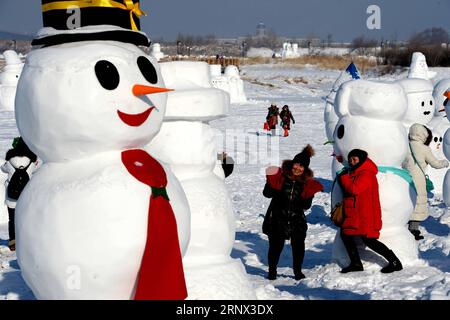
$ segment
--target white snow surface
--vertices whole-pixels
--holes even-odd
[[[337,229],[332,224],[329,218],[330,204],[332,145],[322,145],[327,140],[323,118],[325,104],[322,99],[329,93],[334,82],[339,75],[340,71],[324,70],[309,66],[301,69],[276,65],[243,66],[242,74],[247,79],[258,79],[255,83],[245,82],[245,90],[249,100],[248,104],[233,105],[227,117],[215,120],[210,124],[215,128],[226,132],[233,137],[236,131],[245,132],[248,137],[238,150],[228,146],[226,150],[237,162],[233,174],[225,180],[232,200],[236,222],[236,237],[231,256],[243,262],[258,299],[307,300],[334,300],[338,299],[361,300],[425,300],[450,300],[450,217],[439,193],[429,200],[430,217],[419,227],[426,238],[419,242],[419,260],[414,264],[405,266],[404,270],[387,275],[378,272],[385,261],[379,256],[379,264],[367,264],[366,271],[346,274],[339,273],[340,267],[332,261],[332,248]],[[287,242],[278,266],[279,278],[272,282],[265,278],[268,269],[267,262],[268,239],[261,231],[262,221],[270,201],[262,195],[265,179],[264,170],[268,163],[250,162],[254,157],[261,158],[260,152],[248,144],[256,139],[262,143],[268,142],[273,148],[279,147],[279,160],[293,158],[307,143],[311,143],[317,152],[310,163],[316,177],[326,186],[324,192],[317,194],[311,209],[306,212],[309,227],[306,240],[306,251],[303,270],[307,278],[296,282],[293,277],[291,247]],[[36,299],[22,279],[15,253],[10,252],[7,245],[6,207],[0,209],[0,291],[0,299]],[[289,105],[297,123],[292,125],[289,137],[270,137],[260,134],[270,102]],[[13,112],[0,110],[0,155],[4,155],[10,147],[12,138],[18,135]],[[450,77],[450,68],[429,68],[439,73],[435,80]],[[396,80],[404,78],[406,74],[401,74],[372,80]],[[287,81],[296,77],[302,77],[307,80],[307,84]],[[220,290],[212,285],[211,290]],[[0,199],[3,203],[3,192]],[[225,278],[227,270],[223,270]]]

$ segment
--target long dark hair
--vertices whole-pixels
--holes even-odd
[[[428,136],[425,142],[423,143],[428,146],[429,146],[433,138],[432,132],[428,127],[424,126],[428,133]]]

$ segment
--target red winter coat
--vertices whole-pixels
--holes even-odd
[[[379,188],[376,176],[378,169],[372,160],[367,159],[355,170],[341,175],[339,179],[344,192],[344,197],[343,202],[344,206],[345,218],[342,226],[342,230],[345,235],[356,235],[365,236],[368,238],[378,238],[382,226],[381,213],[381,209],[379,197]]]

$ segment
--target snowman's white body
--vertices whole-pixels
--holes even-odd
[[[390,84],[358,80],[344,84],[338,94],[337,99],[336,110],[340,118],[336,127],[334,139],[336,152],[346,160],[348,153],[353,149],[357,148],[367,151],[371,159],[379,166],[385,166],[400,169],[407,152],[407,135],[401,121],[407,107],[406,97],[401,87],[395,84]],[[416,195],[414,190],[406,180],[391,172],[379,172],[377,176],[382,214],[382,227],[379,239],[395,252],[403,263],[407,264],[416,260],[418,256],[418,249],[414,239],[408,230],[406,225],[413,210]],[[349,260],[338,231],[333,249],[333,258],[342,266],[349,265]],[[365,252],[361,257],[366,260],[373,261],[381,265],[385,265],[385,260],[369,252]],[[333,205],[343,197],[340,188],[337,184],[333,191]]]
[[[15,51],[11,50],[6,50],[3,54],[7,63],[0,74],[0,109],[10,111],[14,111],[14,104],[17,86],[23,66],[24,65]]]
[[[153,138],[159,130],[165,110],[166,98],[164,94],[137,97],[130,93],[134,84],[148,84],[136,64],[137,57],[145,56],[156,68],[159,87],[163,84],[156,62],[135,46],[121,43],[101,41],[62,45],[33,51],[29,55],[19,84],[16,105],[16,118],[21,135],[32,150],[44,160],[44,164],[27,185],[18,202],[16,210],[17,245],[17,257],[24,279],[38,299],[131,299],[134,295],[134,289],[147,237],[147,225],[151,191],[150,187],[136,180],[127,170],[121,160],[121,151],[141,148]],[[168,180],[167,191],[176,217],[181,253],[186,253],[190,231],[190,216],[186,196],[169,168],[165,167]],[[120,83],[115,90],[104,90],[96,78],[94,70],[97,61],[105,59],[112,62],[120,73]],[[151,105],[156,107],[141,126],[131,127],[119,119],[118,110],[130,114],[136,114],[146,109]]]
[[[337,124],[339,120],[339,118],[335,110],[335,103],[336,95],[341,85],[346,82],[352,80],[352,77],[348,73],[344,71],[339,76],[334,83],[331,91],[325,99],[326,102],[324,110],[324,114],[325,130],[328,141],[334,141],[334,132]],[[337,171],[341,170],[344,166],[333,157],[331,168],[332,178],[334,179]]]
[[[146,241],[149,204],[151,192],[149,187],[141,183],[128,173],[121,161],[120,152],[110,152],[83,160],[71,161],[67,163],[47,163],[43,165],[30,182],[21,196],[17,208],[17,230],[18,258],[24,279],[38,299],[132,299]],[[172,175],[168,175],[168,183],[167,190],[178,224],[182,252],[186,251],[189,232],[182,227],[187,223],[188,212],[182,204],[185,199],[180,185]]]
[[[217,150],[217,132],[209,125],[210,121],[224,116],[229,110],[229,97],[226,92],[212,87],[210,80],[210,68],[205,62],[169,62],[161,64],[162,73],[167,86],[175,88],[175,92],[169,93],[166,118],[160,132],[148,146],[147,150],[169,164],[182,185],[188,199],[191,211],[191,239],[184,260],[188,290],[190,294],[189,299],[255,299],[255,294],[246,274],[243,264],[237,259],[232,259],[230,255],[235,239],[235,220],[231,200],[223,179],[223,173],[217,174],[217,154],[224,150]]]

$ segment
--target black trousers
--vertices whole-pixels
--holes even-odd
[[[345,247],[352,263],[357,263],[361,264],[361,263],[355,240],[356,237],[360,237],[366,246],[378,254],[382,256],[387,260],[390,261],[391,253],[390,249],[380,241],[374,238],[368,238],[364,236],[352,236],[346,235],[341,232],[341,237],[343,241]]]
[[[9,240],[15,240],[15,209],[13,208],[9,208],[8,206],[8,213],[9,219],[8,226],[9,236]]]
[[[301,271],[305,253],[305,242],[306,234],[302,233],[298,235],[293,235],[291,238],[291,242],[293,261],[293,269],[295,274]],[[276,270],[279,260],[279,258],[284,247],[285,241],[284,237],[269,236],[269,246],[268,257],[269,269]]]

